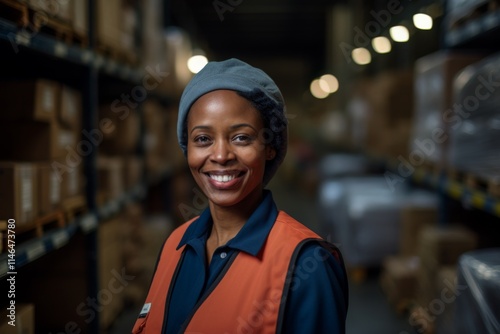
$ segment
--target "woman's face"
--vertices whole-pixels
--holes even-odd
[[[188,164],[195,180],[212,204],[226,207],[241,204],[255,205],[260,201],[262,194],[262,184],[266,161],[274,157],[275,151],[262,141],[263,122],[259,111],[254,108],[249,101],[230,90],[217,90],[201,96],[193,105],[188,115],[187,130],[187,156]]]

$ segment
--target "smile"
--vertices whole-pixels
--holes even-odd
[[[227,175],[229,174],[223,175],[213,175],[209,174],[210,178],[216,181],[221,182],[228,182],[234,179],[237,176],[234,174]]]

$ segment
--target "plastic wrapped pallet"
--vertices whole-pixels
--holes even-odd
[[[500,248],[493,248],[469,252],[461,256],[458,267],[458,283],[457,287],[461,292],[456,301],[456,328],[455,333],[462,334],[487,334],[500,333],[500,314],[498,311],[500,308]]]
[[[387,256],[396,254],[399,250],[400,236],[401,212],[406,207],[422,201],[428,197],[430,201],[437,201],[434,195],[428,192],[410,191],[402,187],[392,191],[389,187],[384,177],[353,177],[340,180],[326,182],[321,186],[320,197],[321,212],[323,221],[321,232],[325,238],[341,245],[346,263],[352,266],[379,266]]]
[[[448,30],[452,30],[460,27],[472,19],[476,19],[481,13],[485,12],[490,8],[495,6],[496,1],[482,0],[452,0],[447,2],[447,13],[446,18],[445,25]]]
[[[454,115],[455,119],[454,123],[451,127],[451,135],[449,158],[450,165],[459,170],[471,173],[487,180],[498,180],[500,176],[500,147],[498,143],[500,139],[500,117],[498,113],[498,106],[500,102],[500,91],[499,87],[500,77],[500,54],[495,54],[474,65],[469,66],[460,73],[455,80],[454,93],[454,100],[456,108],[461,110]]]
[[[358,154],[340,154],[332,154],[328,155],[321,159],[319,168],[320,172],[320,176],[323,178],[330,178],[359,175],[366,174],[368,170],[368,162],[366,157],[362,155]]]
[[[481,59],[481,55],[461,52],[440,51],[418,59],[415,65],[415,82],[414,86],[415,102],[415,115],[414,119],[411,146],[412,152],[421,151],[425,156],[426,160],[433,163],[442,165],[445,161],[445,155],[449,142],[447,139],[450,124],[448,115],[453,106],[452,95],[452,88],[453,80],[456,74],[465,67]]]

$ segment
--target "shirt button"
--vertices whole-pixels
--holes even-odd
[[[226,258],[227,254],[226,252],[222,252],[220,255],[220,256],[222,259]]]

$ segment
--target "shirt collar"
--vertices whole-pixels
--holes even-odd
[[[278,211],[270,191],[265,189],[263,199],[259,205],[235,237],[228,242],[226,246],[243,251],[255,256],[259,253],[278,215]],[[184,234],[177,248],[178,249],[184,245],[198,238],[207,238],[213,222],[209,208],[206,208],[198,218],[188,228]]]

